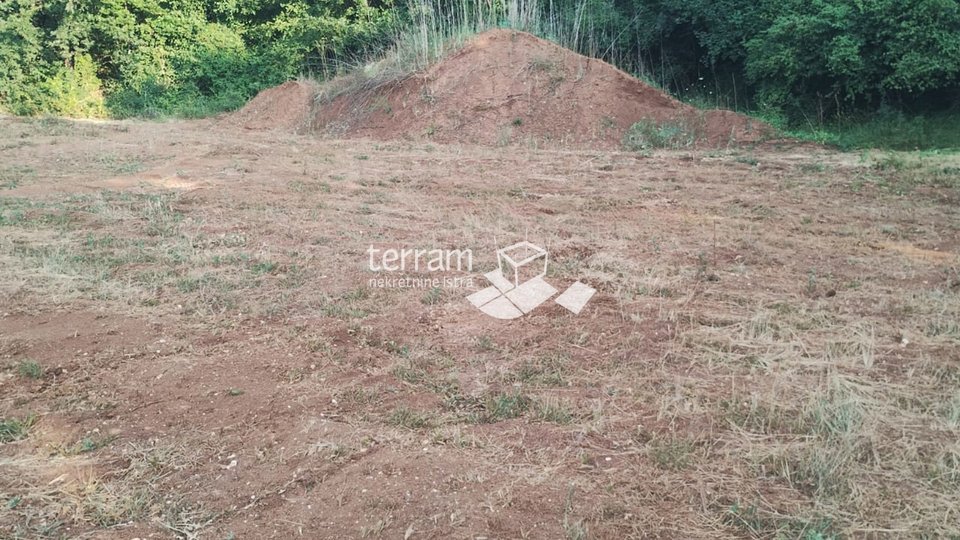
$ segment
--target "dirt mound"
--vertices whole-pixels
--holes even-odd
[[[292,82],[263,92],[237,113],[240,124],[249,129],[305,129],[341,137],[366,137],[384,140],[402,139],[504,146],[514,144],[533,146],[577,146],[619,148],[630,126],[644,121],[638,146],[721,146],[758,140],[771,130],[764,125],[731,111],[703,111],[687,105],[600,60],[586,57],[526,33],[507,30],[491,30],[474,37],[460,50],[426,70],[404,78],[391,77],[376,65],[318,88]]]
[[[289,81],[278,86],[262,91],[242,108],[228,117],[229,122],[245,129],[265,130],[301,131],[309,127],[316,88],[311,82]]]
[[[499,145],[514,144],[570,144],[618,148],[627,130],[636,122],[647,121],[657,130],[683,134],[683,144],[692,139],[699,145],[720,146],[732,143],[756,141],[770,131],[766,126],[731,111],[701,111],[685,104],[602,61],[588,58],[526,33],[507,30],[492,30],[474,37],[464,48],[420,74],[377,88],[375,92],[345,92],[317,108],[314,128],[336,135],[365,136],[378,139],[425,138],[440,141]]]

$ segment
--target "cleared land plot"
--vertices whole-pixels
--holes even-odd
[[[960,160],[957,155],[839,154],[807,146],[654,152],[642,154],[323,140],[305,136],[228,129],[216,122],[76,123],[56,120],[0,120],[0,537],[670,538],[960,535]],[[545,278],[562,291],[578,280],[598,290],[578,316],[551,301],[512,322],[484,315],[465,299],[485,283],[480,276],[496,267],[494,237],[503,245],[527,239],[550,250],[550,268]],[[477,289],[378,289],[368,287],[367,246],[473,248]]]

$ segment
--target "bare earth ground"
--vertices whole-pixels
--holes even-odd
[[[930,537],[960,535],[960,163],[956,155],[844,154],[803,146],[639,154],[350,141],[229,129],[213,121],[84,123],[0,118],[0,538],[517,538]],[[476,275],[495,267],[494,247],[526,238],[551,250],[550,281],[562,289],[579,278],[600,291],[579,316],[551,303],[516,321],[490,319],[464,300],[471,289],[380,289],[368,287],[367,246],[474,249]]]
[[[375,65],[317,85],[310,81],[291,82],[263,91],[230,119],[239,126],[256,129],[311,130],[338,136],[363,137],[380,140],[428,141],[452,144],[514,145],[520,142],[529,147],[563,149],[572,146],[617,150],[629,129],[637,122],[657,124],[660,134],[683,142],[662,147],[717,147],[770,138],[772,129],[763,123],[728,110],[699,110],[602,61],[586,57],[527,33],[495,28],[474,36],[461,47],[425,69],[408,75]]]

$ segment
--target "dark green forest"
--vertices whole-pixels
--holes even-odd
[[[329,0],[2,0],[0,7],[0,109],[19,115],[53,114],[73,117],[202,116],[237,107],[261,89],[295,77],[326,78],[382,56],[418,38],[440,55],[445,43],[493,25],[525,29],[581,52],[608,61],[694,104],[748,111],[783,128],[819,133],[867,131],[872,138],[886,138],[893,147],[957,146],[960,129],[960,4],[955,0],[441,0],[430,2]]]

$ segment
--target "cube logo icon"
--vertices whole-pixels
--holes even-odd
[[[523,241],[501,249],[497,250],[498,268],[503,276],[512,279],[515,288],[532,279],[541,278],[546,275],[547,267],[548,253],[540,247],[528,242]]]
[[[559,290],[545,280],[549,262],[549,253],[541,247],[526,241],[522,241],[497,250],[497,269],[483,275],[491,285],[468,296],[467,300],[482,312],[492,317],[505,320],[518,318],[532,311],[555,296]],[[579,314],[597,291],[578,280],[553,300],[573,314]]]

